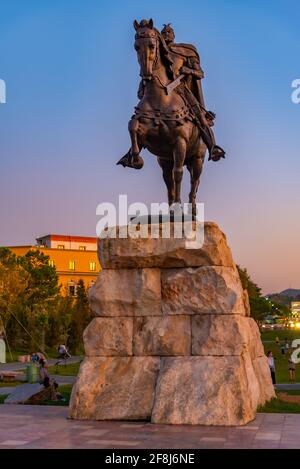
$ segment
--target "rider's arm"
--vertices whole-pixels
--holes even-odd
[[[199,60],[195,57],[191,58],[189,58],[186,64],[182,67],[181,72],[187,75],[191,75],[197,79],[203,79],[204,77],[204,73],[200,65],[200,64]]]

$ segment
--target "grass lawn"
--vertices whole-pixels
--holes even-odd
[[[0,388],[3,387],[14,387],[21,384],[24,384],[24,381],[12,381],[4,382],[6,381],[1,381],[0,384]]]
[[[258,413],[300,413],[300,404],[294,403],[286,402],[277,397],[278,398],[274,398],[263,406],[260,406],[257,410]],[[298,390],[292,390],[290,391],[285,391],[283,392],[291,396],[296,395],[300,395],[300,391]]]
[[[289,383],[289,376],[288,365],[289,353],[285,353],[285,355],[282,355],[280,344],[287,338],[290,344],[292,340],[296,339],[300,339],[300,331],[288,330],[281,330],[277,331],[266,331],[261,334],[261,338],[263,342],[264,348],[266,353],[271,350],[275,359],[276,377],[276,382],[280,384],[281,383]],[[296,364],[296,382],[300,382],[300,364],[297,366]],[[280,341],[279,345],[276,344],[276,337],[278,337]]]
[[[286,338],[290,341],[294,340],[295,339],[300,339],[300,330],[295,330],[289,329],[287,330],[279,330],[265,331],[261,333],[261,337],[262,341],[271,341],[275,343],[276,338],[277,336],[282,343]]]
[[[51,376],[52,375],[71,376],[77,376],[79,371],[80,363],[81,362],[76,362],[78,363],[68,364],[66,366],[63,364],[61,364],[56,367],[57,366],[49,366],[48,370]]]

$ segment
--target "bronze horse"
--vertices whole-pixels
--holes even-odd
[[[140,72],[144,85],[144,91],[143,96],[135,109],[135,113],[129,123],[129,131],[131,139],[131,147],[128,153],[117,163],[139,169],[143,166],[143,160],[140,156],[141,149],[146,148],[156,156],[163,173],[163,178],[167,187],[169,205],[181,204],[181,186],[184,164],[190,173],[191,188],[189,195],[189,202],[192,208],[192,213],[196,215],[196,196],[206,151],[199,128],[196,123],[191,111],[184,99],[184,95],[175,89],[168,93],[167,85],[171,83],[180,75],[180,71],[184,64],[184,58],[170,51],[158,30],[153,27],[153,20],[144,20],[140,24],[135,20],[134,25],[136,32],[134,45],[140,66]],[[127,158],[127,165],[121,162]]]

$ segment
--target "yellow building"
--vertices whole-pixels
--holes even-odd
[[[291,312],[293,317],[300,318],[300,302],[292,302],[291,305]]]
[[[22,256],[32,249],[37,249],[50,258],[49,264],[55,267],[59,278],[59,282],[62,286],[62,292],[71,295],[76,295],[76,286],[81,278],[84,282],[86,287],[89,287],[96,281],[98,273],[100,270],[100,265],[97,254],[97,238],[89,237],[50,234],[36,239],[37,245],[15,246],[8,246],[17,256]]]

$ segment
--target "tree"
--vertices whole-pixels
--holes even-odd
[[[270,305],[266,298],[261,295],[261,289],[258,285],[254,283],[249,274],[246,268],[241,268],[238,264],[237,267],[242,285],[243,289],[246,289],[248,293],[250,305],[250,311],[251,317],[257,321],[258,323],[263,320],[263,318],[271,312]]]
[[[33,337],[35,343],[40,343],[42,351],[45,351],[46,334],[49,324],[49,316],[56,303],[60,290],[58,283],[58,278],[55,267],[50,266],[49,262],[50,258],[42,253],[38,250],[30,250],[23,256],[19,258],[20,265],[29,273],[29,279],[26,291],[26,302],[29,309],[28,318],[28,325]]]
[[[258,287],[252,280],[246,268],[241,268],[238,264],[237,266],[238,272],[239,274],[243,289],[245,290],[246,289],[250,298],[257,298],[261,296],[261,288]]]
[[[16,256],[7,248],[0,248],[0,331],[1,333],[1,328],[7,340],[8,331],[12,316],[15,316],[16,312],[22,303],[29,280],[29,275],[19,264]]]
[[[72,353],[82,352],[83,348],[83,340],[82,342],[83,333],[85,329],[91,320],[92,316],[91,311],[89,307],[87,293],[83,280],[79,280],[77,287],[75,301],[72,313],[72,318],[71,322],[69,339],[68,343]]]
[[[262,296],[258,296],[260,297],[249,297],[251,316],[254,319],[259,323],[269,314],[271,314],[271,308],[269,302]]]
[[[63,343],[67,343],[69,337],[72,318],[74,303],[75,302],[74,297],[70,296],[59,296],[50,316],[49,317],[49,325],[47,339],[47,344],[49,347],[56,348],[59,344]]]

